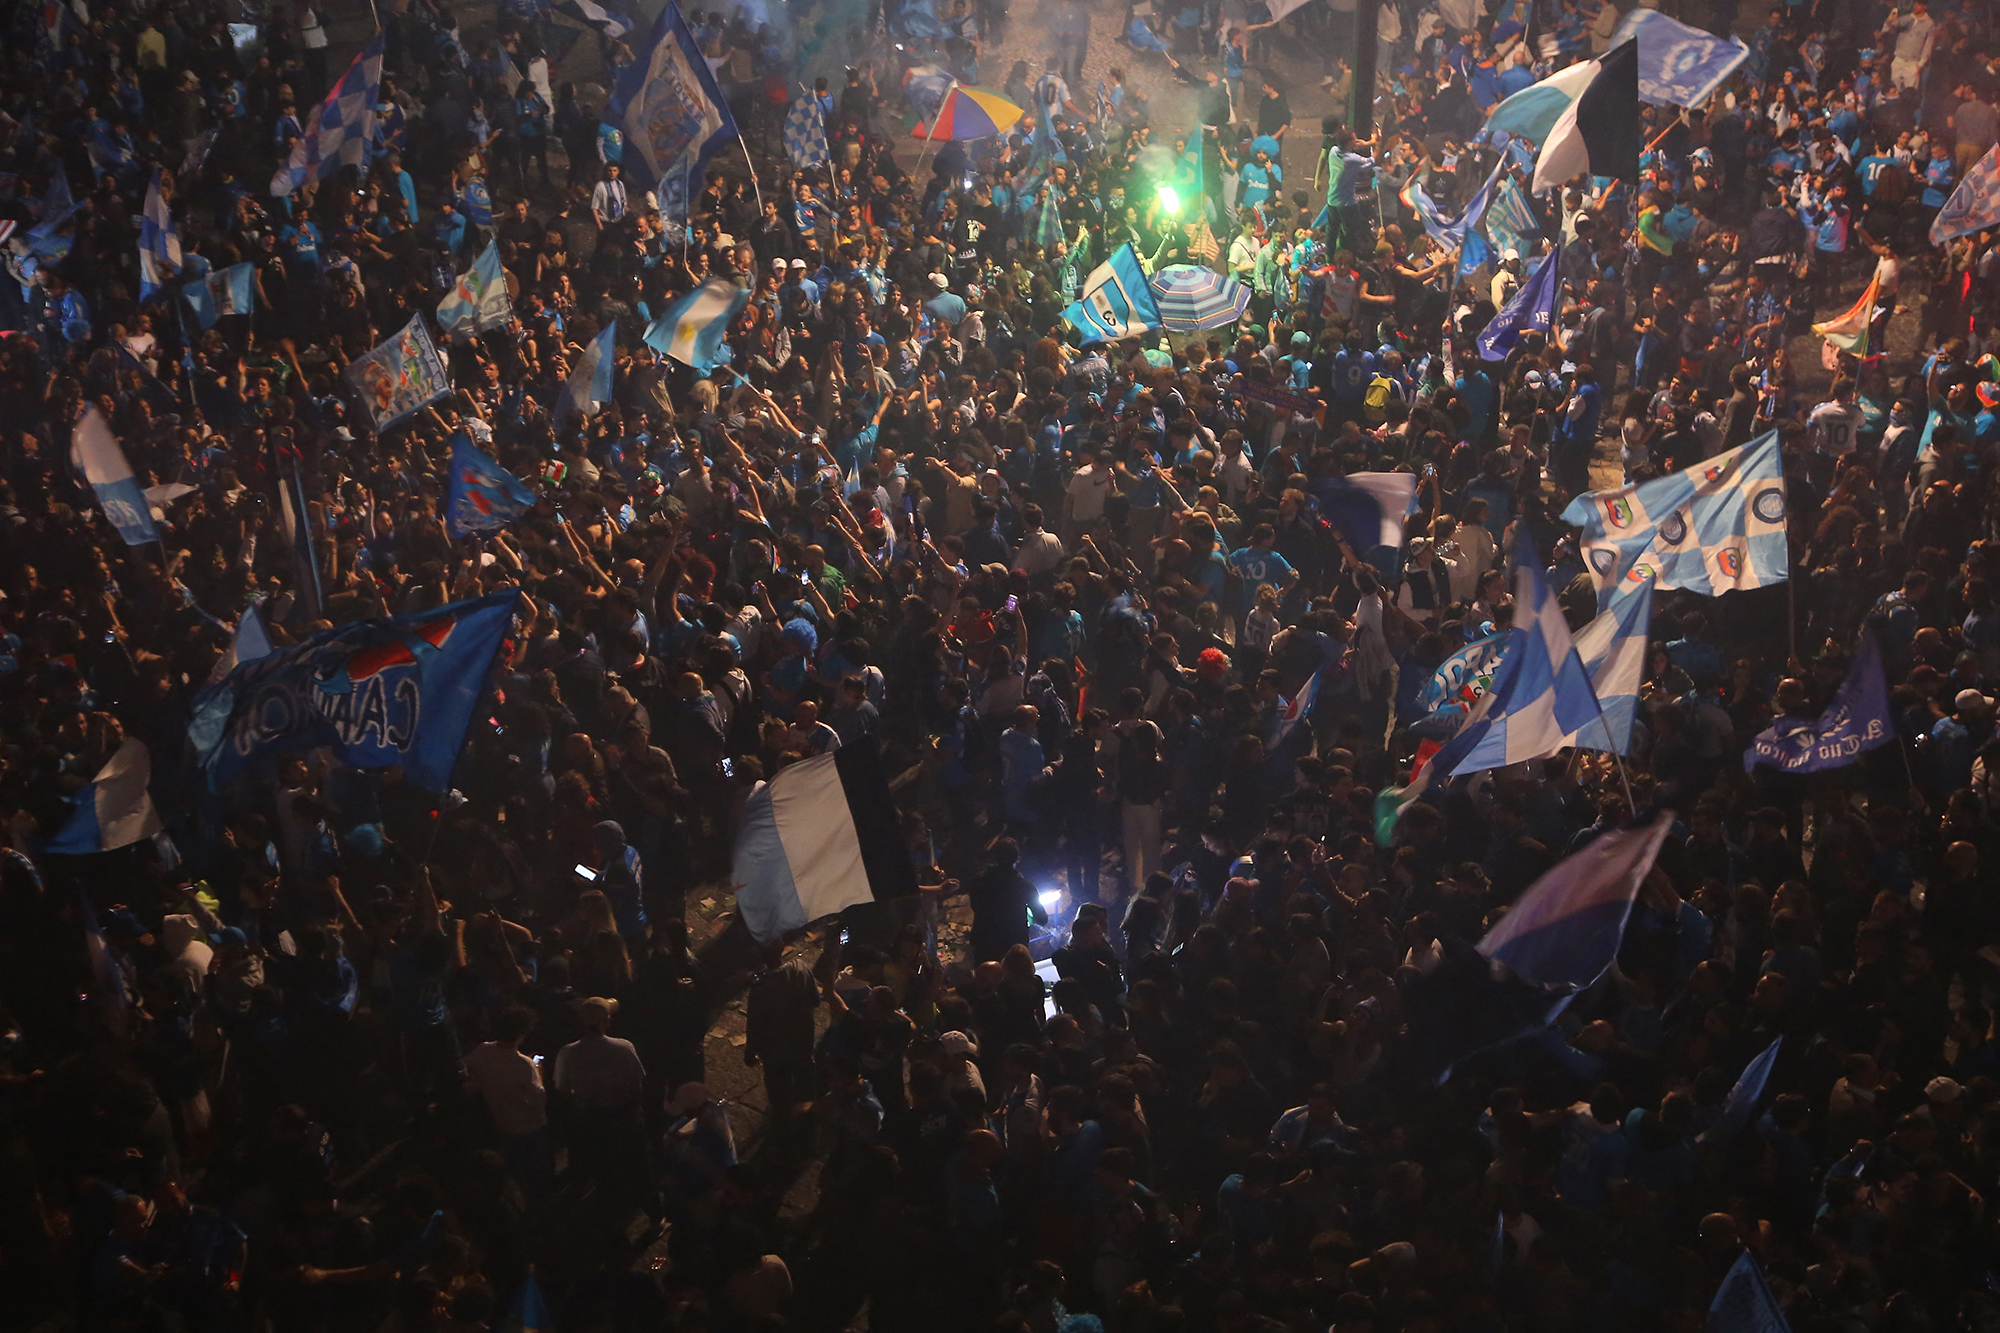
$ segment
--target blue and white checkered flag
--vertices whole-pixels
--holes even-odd
[[[1582,528],[1581,550],[1596,583],[1601,611],[1624,589],[1652,579],[1662,589],[1683,588],[1709,596],[1784,582],[1789,576],[1787,503],[1778,435],[1775,430],[1680,472],[1633,486],[1579,495],[1562,514],[1563,521]]]
[[[2000,145],[1995,145],[1976,163],[1934,218],[1929,235],[1932,244],[1938,244],[2000,223]]]
[[[383,37],[379,30],[357,56],[312,115],[304,135],[294,143],[289,160],[280,166],[272,179],[270,190],[272,197],[286,197],[310,181],[318,180],[339,165],[360,165],[375,129],[383,58]]]
[[[816,96],[808,93],[795,101],[791,106],[784,125],[783,136],[787,156],[797,169],[810,169],[825,165],[829,159],[823,111]]]

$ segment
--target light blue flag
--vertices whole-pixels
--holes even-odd
[[[1976,162],[1933,219],[1928,237],[1935,246],[1951,239],[1985,229],[2000,221],[2000,145],[1994,145]]]
[[[1637,8],[1620,23],[1609,42],[1612,49],[1635,37],[1638,42],[1638,87],[1642,101],[1693,108],[1703,105],[1729,76],[1749,58],[1749,47],[1737,37],[1723,39],[1652,9]]]
[[[739,130],[705,58],[676,3],[665,4],[646,38],[635,46],[635,61],[624,71],[605,108],[602,121],[622,134],[624,149],[621,164],[630,189],[635,193],[654,190],[664,219],[685,222],[692,185],[721,145],[737,136]]]
[[[211,328],[222,316],[253,313],[255,306],[255,267],[249,263],[241,263],[224,269],[214,270],[182,286],[182,294],[203,329]]]
[[[1582,530],[1581,551],[1598,587],[1600,610],[1609,605],[1621,584],[1633,586],[1651,579],[1661,589],[1682,588],[1713,597],[1732,590],[1770,586],[1788,579],[1787,503],[1778,436],[1775,429],[1743,445],[1668,476],[1610,491],[1586,493],[1575,498],[1561,517]]]
[[[1648,581],[1619,596],[1575,636],[1576,645],[1603,711],[1602,719],[1591,717],[1565,744],[1592,750],[1629,754],[1631,735],[1644,675],[1651,614],[1653,583]]]
[[[816,94],[808,92],[792,103],[783,127],[783,139],[787,155],[793,166],[803,170],[817,169],[829,161],[829,152],[825,130],[824,113]]]
[[[1510,175],[1502,178],[1484,220],[1485,230],[1497,254],[1512,248],[1525,257],[1538,248],[1536,240],[1541,231],[1540,225],[1519,183]],[[1532,158],[1528,165],[1532,171]]]
[[[490,192],[482,177],[474,177],[467,181],[463,191],[464,210],[469,223],[478,226],[491,226],[493,222],[492,204]]]
[[[496,241],[490,241],[468,272],[459,276],[453,289],[438,305],[437,317],[440,328],[449,336],[472,336],[490,329],[504,326],[512,317],[511,303]]]
[[[1562,292],[1557,255],[1552,253],[1514,294],[1476,338],[1476,345],[1483,360],[1504,361],[1526,333],[1537,332],[1546,336],[1551,330]]]
[[[73,812],[44,850],[51,855],[89,855],[118,849],[152,837],[164,828],[148,790],[151,774],[149,749],[139,738],[128,736],[90,782],[67,798]]]
[[[1543,874],[1508,910],[1477,945],[1478,952],[1530,984],[1580,991],[1594,984],[1615,960],[1635,896],[1674,822],[1673,812],[1661,810],[1647,826],[1622,828],[1602,834]]]
[[[712,278],[672,302],[647,329],[643,340],[659,352],[705,375],[731,360],[731,352],[724,340],[732,323],[750,299],[748,290],[720,277]]]
[[[535,505],[537,498],[534,492],[487,454],[475,447],[464,432],[452,436],[453,448],[446,511],[447,535],[454,539],[470,534],[502,528]]]
[[[180,269],[182,258],[181,245],[162,186],[162,169],[156,167],[152,174],[142,212],[139,250],[140,268],[140,295],[142,300],[151,300]]]
[[[1547,139],[1556,122],[1583,93],[1597,73],[1598,65],[1596,61],[1584,61],[1570,66],[1505,99],[1493,108],[1480,133],[1487,137],[1498,131],[1530,139],[1538,146]]]
[[[1321,676],[1317,670],[1274,715],[1267,739],[1267,747],[1274,748],[1281,744],[1301,722],[1310,717],[1320,688]]]
[[[1761,1269],[1747,1248],[1725,1276],[1709,1308],[1707,1327],[1710,1333],[1790,1333],[1789,1324],[1766,1282]]]
[[[1523,559],[1516,568],[1516,634],[1503,656],[1489,692],[1477,701],[1464,727],[1433,758],[1429,767],[1440,777],[1527,761],[1552,754],[1600,713],[1592,683],[1571,638],[1561,607],[1549,590],[1537,559]]]
[[[1475,193],[1457,218],[1446,221],[1435,203],[1417,182],[1412,184],[1410,196],[1417,215],[1435,242],[1447,250],[1465,248],[1469,254],[1474,246],[1485,244],[1476,232],[1489,207],[1508,164],[1504,153],[1495,164],[1488,178]]]
[[[272,179],[269,191],[273,197],[284,197],[342,165],[360,165],[374,134],[378,112],[385,37],[379,30],[359,52],[319,106],[313,108],[303,135],[294,142],[288,160],[279,166]]]
[[[556,406],[555,419],[558,423],[565,421],[571,411],[577,412],[587,418],[594,413],[598,404],[611,400],[617,326],[615,321],[610,323],[583,349],[573,364],[571,374],[560,395]]]
[[[1083,285],[1079,300],[1063,311],[1063,315],[1087,340],[1115,341],[1159,326],[1160,318],[1153,290],[1134,247],[1129,241],[1093,271]]]
[[[1698,1142],[1725,1145],[1750,1122],[1769,1079],[1780,1051],[1783,1039],[1781,1034],[1768,1047],[1749,1062],[1731,1089],[1715,1122],[1699,1136]]]
[[[342,373],[357,389],[378,433],[449,393],[451,386],[448,368],[436,349],[422,315],[417,313],[403,329],[349,364]]]
[[[129,466],[101,411],[92,403],[78,420],[72,432],[72,463],[81,470],[97,496],[106,517],[129,547],[159,540],[150,512],[150,505]]]

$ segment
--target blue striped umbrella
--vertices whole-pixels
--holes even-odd
[[[1209,268],[1189,265],[1173,265],[1160,270],[1151,280],[1160,312],[1162,328],[1177,332],[1192,332],[1225,326],[1239,320],[1248,308],[1252,294],[1250,288]]]

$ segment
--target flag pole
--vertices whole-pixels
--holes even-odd
[[[1636,804],[1622,757],[1616,749],[1611,748],[1612,755],[1628,802],[1628,814],[1637,814]],[[1593,702],[1609,745],[1615,740],[1610,731],[1609,724],[1593,683],[1591,690]],[[1588,672],[1584,667],[1578,652],[1573,646],[1570,655],[1588,679]]]
[[[937,112],[932,118],[926,134],[924,146],[920,151],[920,155],[912,174],[921,170],[925,156],[929,153],[938,123],[942,119],[943,115],[958,87],[958,81],[954,78],[949,81],[947,91],[941,100]]]
[[[746,159],[746,164],[749,169],[760,217],[762,212],[763,204],[756,165],[748,149],[740,128],[737,137]]]

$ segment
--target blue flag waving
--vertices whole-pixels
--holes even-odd
[[[1079,300],[1063,311],[1063,315],[1087,340],[1116,341],[1158,326],[1160,321],[1155,295],[1134,247],[1129,241],[1093,271],[1082,287]]]
[[[1581,551],[1597,585],[1600,609],[1608,605],[1622,584],[1630,588],[1651,578],[1660,589],[1683,588],[1710,596],[1784,582],[1788,577],[1787,501],[1776,430],[1678,473],[1614,490],[1579,494],[1562,514],[1563,521],[1582,528]]]
[[[1699,1137],[1698,1142],[1727,1144],[1750,1120],[1768,1082],[1784,1040],[1781,1034],[1763,1051],[1751,1060],[1731,1089],[1715,1122]]]
[[[1650,870],[1675,817],[1664,810],[1647,826],[1615,830],[1601,835],[1542,875],[1477,944],[1479,954],[1507,967],[1516,977],[1534,984],[1580,990],[1594,984],[1615,959],[1638,887]]]
[[[580,351],[572,365],[571,374],[559,395],[554,418],[562,423],[573,410],[586,418],[594,414],[597,404],[610,401],[615,358],[616,322],[609,323]]]
[[[1433,771],[1446,776],[1508,765],[1553,754],[1600,714],[1592,682],[1572,639],[1561,607],[1549,590],[1537,559],[1523,559],[1516,569],[1516,630],[1495,674],[1491,690],[1476,702],[1464,728],[1432,758]]]
[[[677,4],[669,2],[664,6],[645,40],[635,47],[636,60],[625,70],[605,108],[603,120],[622,134],[625,148],[621,164],[632,191],[656,190],[661,216],[676,222],[685,220],[692,181],[700,176],[712,154],[739,130],[704,57]]]
[[[401,765],[412,784],[429,791],[445,791],[467,726],[485,688],[488,668],[511,624],[518,590],[508,590],[393,619],[354,622],[317,634],[302,644],[238,666],[223,682],[197,699],[189,733],[197,758],[217,790],[242,776],[258,756],[331,746],[346,764],[365,769]]]
[[[1707,1326],[1711,1333],[1790,1333],[1789,1324],[1766,1282],[1761,1269],[1747,1248],[1725,1276],[1709,1308]]]
[[[1756,736],[1744,757],[1746,773],[1762,763],[1790,773],[1804,773],[1845,766],[1856,761],[1860,754],[1896,740],[1881,657],[1873,635],[1863,631],[1850,671],[1833,700],[1814,723],[1793,719],[1783,720]]]
[[[783,140],[787,155],[793,166],[802,170],[815,169],[825,165],[830,158],[825,129],[824,112],[816,95],[809,92],[792,103],[783,127]]]
[[[74,811],[44,850],[47,855],[88,855],[124,847],[152,837],[164,828],[148,790],[151,775],[150,754],[144,742],[129,735],[89,783],[67,799]]]
[[[454,435],[446,518],[447,532],[452,539],[502,527],[536,504],[536,494],[484,452],[475,447],[463,432]]]
[[[106,517],[129,547],[158,540],[149,504],[100,410],[92,403],[78,420],[72,432],[72,463],[80,469],[95,492]]]
[[[731,324],[749,301],[750,291],[725,278],[713,277],[672,302],[648,328],[643,340],[659,352],[705,375],[731,360],[730,348],[724,343]]]
[[[453,288],[436,308],[439,327],[448,335],[460,334],[469,335],[504,326],[512,317],[511,301],[496,241],[490,241],[470,270],[459,276]]]
[[[1749,58],[1750,50],[1739,38],[1722,39],[1651,9],[1636,8],[1620,23],[1609,43],[1614,48],[1630,38],[1638,40],[1638,87],[1642,101],[1696,108],[1707,102],[1718,86]]]
[[[1482,359],[1490,361],[1503,361],[1527,332],[1546,334],[1550,333],[1563,289],[1558,272],[1560,248],[1546,257],[1530,279],[1520,287],[1477,337],[1476,344]]]
[[[255,306],[255,267],[247,262],[212,271],[182,287],[182,294],[203,329],[211,328],[222,316],[253,313]]]

